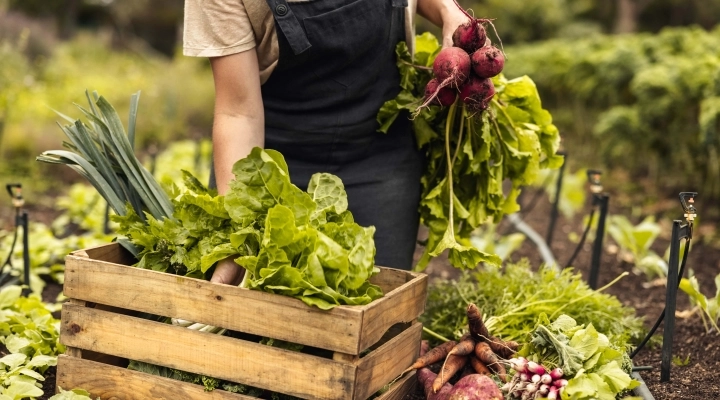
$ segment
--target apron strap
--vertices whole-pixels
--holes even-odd
[[[297,55],[309,49],[311,45],[302,27],[290,8],[286,0],[266,0],[267,3],[281,31],[287,39],[294,54]],[[393,3],[397,1],[408,1],[406,0],[393,0]]]
[[[404,8],[408,6],[408,0],[392,0],[392,6],[395,7],[400,8]]]

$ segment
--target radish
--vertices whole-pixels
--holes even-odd
[[[558,389],[563,387],[567,385],[568,383],[568,381],[564,379],[560,379],[553,382],[554,387],[558,388]]]
[[[495,89],[491,80],[486,78],[480,78],[473,74],[468,80],[460,89],[460,99],[468,106],[467,108],[472,112],[480,112],[488,108],[490,101],[495,94]]]
[[[541,382],[544,384],[551,384],[553,380],[551,377],[551,375],[546,373],[541,376]]]
[[[561,368],[556,368],[549,372],[549,374],[553,381],[556,380],[557,380],[563,377],[563,372]]]
[[[541,381],[541,376],[536,374],[531,377],[531,380],[533,383],[537,383]]]
[[[519,358],[513,358],[509,360],[509,362],[514,370],[518,372],[526,372],[527,361],[526,359],[522,357],[517,357]]]
[[[472,53],[471,60],[473,70],[480,78],[490,78],[496,76],[503,70],[505,58],[502,52],[494,47],[491,46],[487,47],[483,47]]]
[[[457,91],[452,88],[447,86],[442,88],[438,88],[440,84],[437,79],[433,78],[427,84],[425,90],[425,99],[431,98],[435,94],[434,98],[431,103],[432,104],[443,106],[449,106],[454,103],[457,97]]]
[[[532,361],[529,361],[527,367],[528,371],[535,374],[540,375],[546,374],[546,370],[543,366]]]
[[[550,387],[547,395],[547,399],[550,400],[557,400],[558,396],[558,389],[555,387]]]

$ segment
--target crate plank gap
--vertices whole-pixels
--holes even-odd
[[[328,311],[319,310],[293,298],[132,267],[134,260],[120,245],[114,243],[71,253],[66,259],[64,293],[70,300],[62,306],[61,341],[69,350],[58,359],[57,386],[66,389],[79,387],[102,399],[166,399],[211,400],[250,399],[249,397],[218,390],[206,393],[202,387],[126,369],[119,365],[122,361],[135,360],[249,385],[307,399],[365,400],[399,376],[417,357],[422,328],[417,319],[424,309],[427,292],[427,275],[385,268],[370,280],[382,288],[385,296],[365,306],[340,306]],[[225,328],[241,333],[233,337],[210,334],[137,317],[141,313],[184,319]],[[415,374],[409,374],[396,382],[380,397],[384,400],[400,399],[415,386]],[[272,338],[305,345],[302,353],[263,345],[245,338],[250,335]]]

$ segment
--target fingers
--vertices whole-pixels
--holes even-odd
[[[215,270],[210,280],[211,282],[232,285],[238,285],[242,280],[245,270],[234,262],[232,257],[218,262]]]

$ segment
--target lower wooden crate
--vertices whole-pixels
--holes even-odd
[[[67,355],[59,355],[58,363],[57,386],[67,389],[72,388],[92,388],[92,395],[103,400],[125,400],[136,399],[159,400],[178,400],[182,399],[195,400],[258,400],[256,398],[219,390],[206,392],[202,386],[152,375],[119,367]],[[414,370],[392,384],[389,389],[374,400],[401,400],[407,395],[415,390],[416,382]]]

